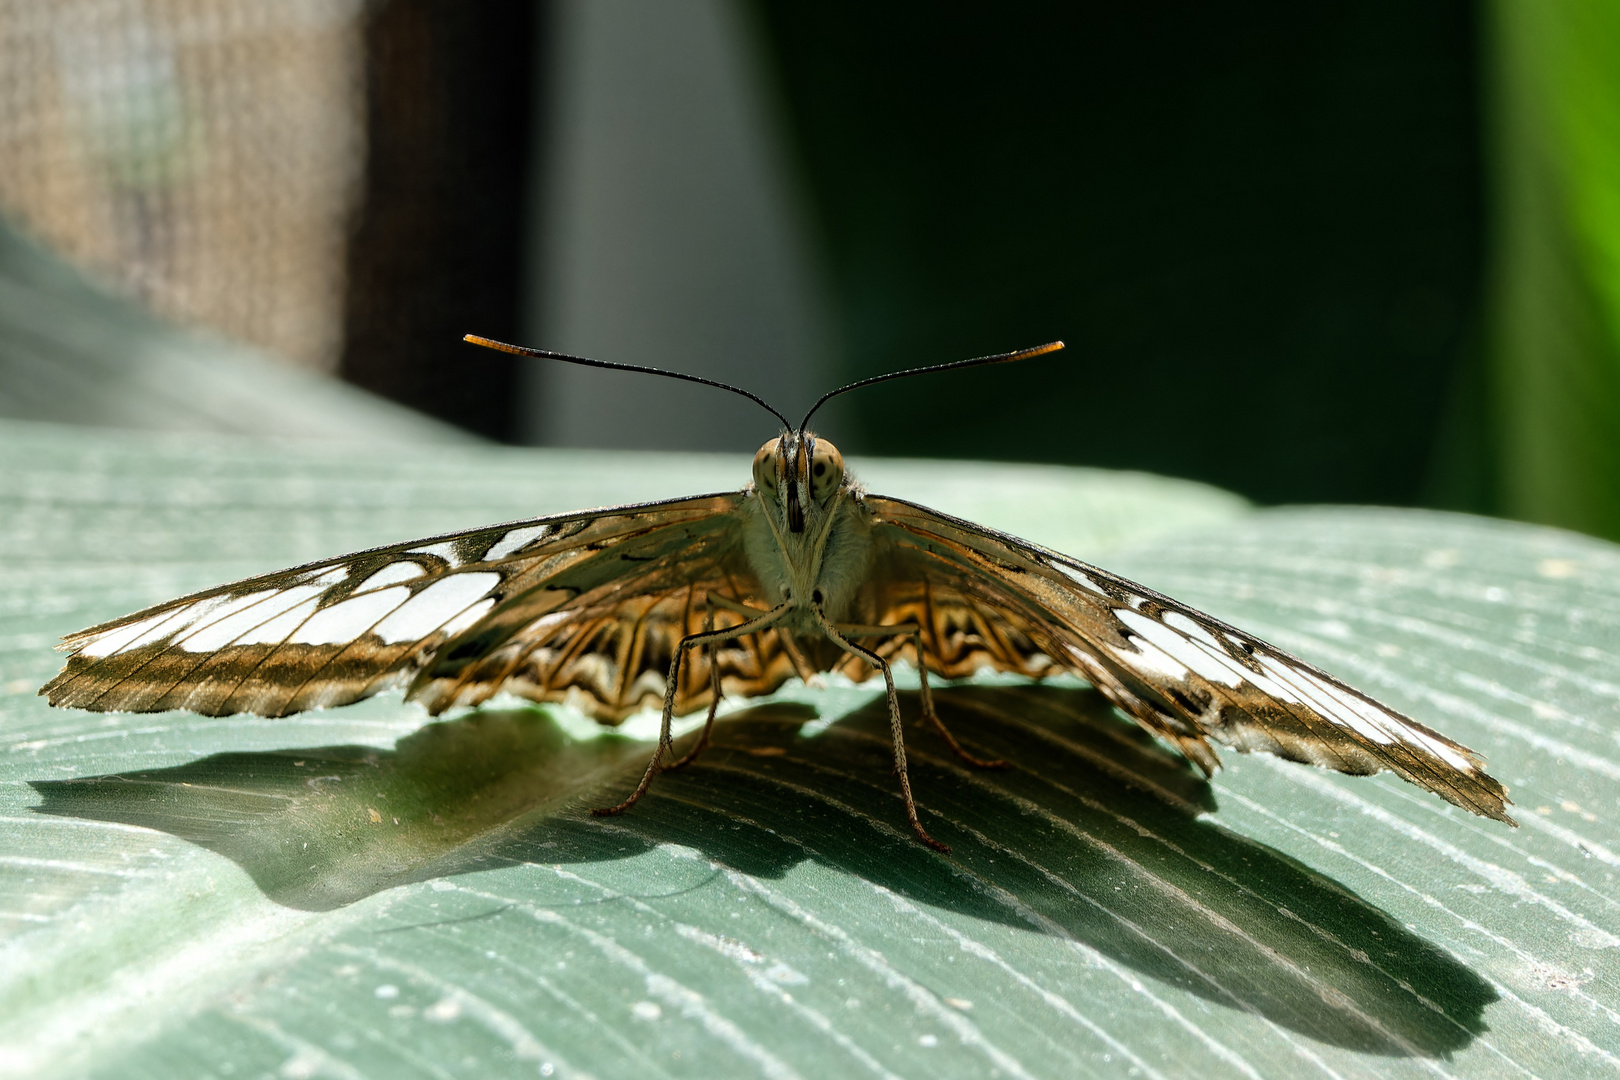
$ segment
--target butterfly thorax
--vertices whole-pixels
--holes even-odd
[[[844,619],[866,575],[870,558],[869,524],[857,485],[845,470],[841,456],[833,444],[808,432],[789,432],[765,444],[754,458],[754,482],[748,491],[744,540],[746,558],[764,590],[763,601],[771,605],[790,602],[795,610],[786,621],[790,628],[808,631],[816,625],[810,606],[815,604],[832,622]]]

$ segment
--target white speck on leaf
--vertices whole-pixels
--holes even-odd
[[[806,984],[810,981],[808,977],[785,963],[778,962],[770,966],[764,974],[766,978],[780,985],[801,985]]]
[[[301,1050],[281,1066],[277,1073],[285,1080],[308,1080],[322,1071],[322,1067],[325,1063],[324,1056],[317,1051],[309,1050]]]
[[[1571,934],[1569,939],[1573,944],[1585,948],[1599,949],[1620,948],[1620,938],[1597,927],[1579,929]]]
[[[455,1020],[460,1017],[462,1010],[461,1004],[453,998],[446,997],[424,1010],[423,1015],[426,1020],[441,1023],[447,1023]]]

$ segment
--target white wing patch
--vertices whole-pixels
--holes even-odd
[[[320,600],[348,579],[351,567],[341,565],[308,572],[299,583],[232,596],[214,595],[91,638],[76,650],[78,655],[92,659],[114,656],[163,641],[188,654],[208,654],[233,646],[292,644],[318,646],[346,645],[370,632],[389,645],[416,640],[440,630],[450,636],[470,627],[493,608],[496,600],[488,594],[502,581],[502,574],[491,572],[451,573],[414,591],[408,585],[432,572],[416,560],[400,559],[375,570],[341,601],[322,608]],[[490,558],[508,556],[550,531],[545,525],[512,529],[490,549]],[[447,541],[417,547],[405,553],[439,557],[454,567],[462,562],[455,543]]]
[[[1105,591],[1089,576],[1083,572],[1062,563],[1054,563],[1056,569],[1087,590],[1099,596],[1106,596]]]
[[[94,657],[108,656],[133,650],[185,630],[212,616],[223,617],[244,600],[252,601],[247,597],[234,599],[228,596],[211,597],[128,626],[112,630],[92,640],[80,650],[81,654]],[[271,594],[262,591],[252,599],[260,599]]]
[[[315,612],[287,640],[292,644],[327,645],[348,643],[369,630],[387,615],[410,599],[410,590],[403,585],[363,594]]]
[[[374,632],[385,642],[390,644],[419,639],[447,624],[488,593],[501,579],[500,574],[473,572],[448,576],[428,586],[375,626]]]
[[[1210,652],[1183,633],[1135,610],[1115,609],[1115,616],[1138,635],[1139,639],[1145,639],[1189,669],[1209,680],[1234,688],[1240,685],[1244,678],[1229,661]],[[1203,635],[1213,643],[1213,637],[1207,634]]]
[[[1204,628],[1180,612],[1168,611],[1163,618],[1163,623],[1184,636],[1193,639],[1200,644],[1220,650],[1221,646],[1220,642]]]
[[[453,636],[474,625],[494,607],[496,600],[492,597],[488,597],[474,604],[443,625],[442,630],[446,636]]]
[[[206,654],[231,646],[275,644],[342,645],[372,631],[388,645],[418,639],[439,629],[451,635],[470,626],[495,606],[487,594],[502,580],[497,573],[465,573],[446,576],[413,594],[403,583],[423,577],[428,571],[413,561],[391,563],[367,578],[351,596],[326,608],[319,608],[319,599],[348,576],[346,569],[329,570],[305,583],[277,590],[262,590],[236,597],[217,596],[110,631],[89,641],[78,652],[87,657],[113,656],[165,639],[187,653]]]
[[[1124,649],[1108,646],[1111,653],[1122,662],[1133,669],[1145,675],[1168,678],[1177,681],[1185,679],[1189,672],[1188,668],[1148,641],[1138,637],[1131,641],[1132,649]]]
[[[265,591],[251,593],[232,601],[210,614],[212,619],[176,639],[175,643],[188,652],[210,652],[229,645],[242,634],[268,620],[298,602],[298,598],[284,599],[291,590],[280,593]],[[309,586],[296,587],[303,592],[317,594],[322,590]]]
[[[1308,672],[1294,668],[1271,657],[1262,656],[1257,658],[1272,680],[1291,691],[1293,700],[1301,702],[1329,721],[1342,727],[1349,727],[1368,739],[1381,745],[1391,745],[1395,740],[1382,725],[1352,706],[1350,699]]]
[[[335,585],[347,579],[349,571],[349,567],[342,565],[337,565],[317,574],[302,583],[304,584],[328,587]]]
[[[114,629],[89,640],[83,647],[78,650],[79,655],[95,658],[113,655],[124,649],[131,642],[174,618],[174,613],[164,613],[136,623]]]
[[[409,581],[424,576],[427,572],[420,564],[410,561],[400,561],[388,565],[370,576],[356,588],[355,593],[363,592]]]
[[[547,525],[532,525],[511,530],[488,550],[484,556],[485,560],[491,561],[504,558],[517,552],[536,539],[545,536],[552,528]]]
[[[1475,772],[1475,765],[1455,752],[1452,748],[1422,731],[1404,727],[1399,730],[1403,741],[1425,747],[1455,767],[1465,772]]]
[[[1134,595],[1127,598],[1128,608],[1110,607],[1134,650],[1107,646],[1113,656],[1144,677],[1183,680],[1191,672],[1211,682],[1236,690],[1247,685],[1283,704],[1306,707],[1333,724],[1352,731],[1375,744],[1388,747],[1400,743],[1430,755],[1465,773],[1477,773],[1477,766],[1451,746],[1400,717],[1301,666],[1273,654],[1268,647],[1246,643],[1258,672],[1235,660],[1212,631],[1182,612],[1170,610],[1157,617],[1144,611],[1152,602],[1150,597]],[[1077,578],[1080,572],[1059,566],[1069,578]]]
[[[409,549],[408,554],[420,554],[434,556],[441,558],[452,568],[459,567],[463,561],[454,541],[445,541],[420,547]]]
[[[155,625],[117,650],[123,652],[138,648],[196,625],[230,605],[229,596],[220,596],[199,602],[172,613],[169,618]]]
[[[317,594],[303,599],[282,614],[247,631],[233,641],[237,645],[280,644],[310,616],[315,612],[318,604],[318,595],[321,590],[309,589]],[[300,592],[310,587],[296,587],[287,593]]]

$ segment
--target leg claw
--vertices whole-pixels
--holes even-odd
[[[913,830],[918,839],[929,847],[942,854],[950,855],[952,851],[951,847],[932,838],[917,821],[912,821]]]

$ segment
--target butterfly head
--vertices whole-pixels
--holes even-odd
[[[761,497],[778,509],[790,533],[805,532],[806,511],[815,516],[828,510],[844,483],[845,469],[841,454],[831,442],[806,431],[790,431],[765,443],[756,454],[753,467],[755,487]]]

